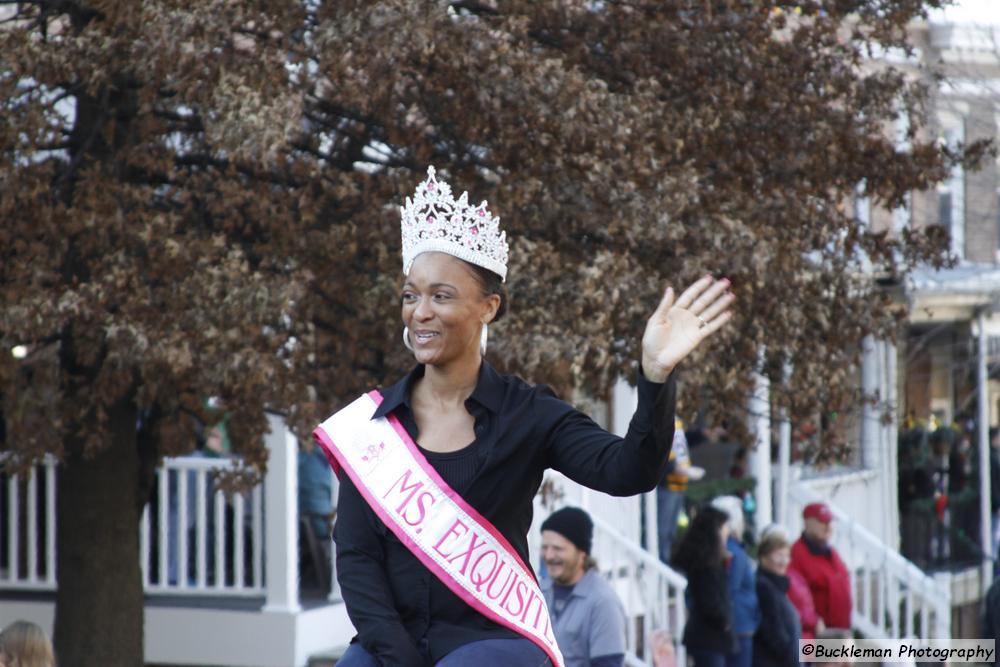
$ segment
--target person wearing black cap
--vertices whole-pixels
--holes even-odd
[[[593,537],[593,523],[586,511],[568,506],[553,513],[542,524],[542,554],[548,575],[540,585],[551,615],[554,633],[567,667],[620,667],[624,664],[626,617],[622,603],[606,580],[598,572],[590,555]]]

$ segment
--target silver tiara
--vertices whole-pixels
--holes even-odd
[[[504,282],[506,277],[509,249],[505,234],[499,227],[499,218],[489,212],[486,200],[476,207],[469,206],[467,191],[456,201],[452,196],[449,183],[436,180],[435,169],[431,166],[426,180],[418,185],[412,200],[408,197],[401,211],[403,270],[407,274],[415,257],[423,252],[437,251],[446,253],[497,273]]]

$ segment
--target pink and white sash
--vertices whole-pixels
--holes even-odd
[[[371,391],[336,413],[315,429],[313,436],[322,447],[339,478],[344,470],[367,502],[385,524],[416,557],[452,591],[484,616],[521,634],[539,646],[557,667],[563,667],[563,659],[554,637],[546,603],[533,574],[500,532],[445,483],[421,453],[400,422],[393,416],[371,419],[383,398],[377,391]]]

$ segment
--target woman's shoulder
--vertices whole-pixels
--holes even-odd
[[[727,539],[726,548],[737,558],[741,559],[745,558],[749,560],[749,557],[743,545],[739,540],[732,536]]]
[[[538,385],[530,382],[519,375],[511,373],[502,373],[489,366],[489,370],[493,371],[491,379],[499,385],[510,391],[527,392],[534,391],[539,387],[543,387],[546,385]]]
[[[500,373],[490,366],[486,378],[488,385],[494,385],[503,395],[509,401],[515,404],[526,402],[530,403],[539,402],[548,405],[559,404],[570,407],[568,403],[559,397],[555,391],[550,385],[543,383],[533,383],[516,374]]]

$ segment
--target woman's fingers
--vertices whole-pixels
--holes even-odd
[[[707,320],[707,324],[701,331],[703,338],[716,332],[730,320],[731,320],[734,314],[730,311],[726,311],[713,319]]]
[[[700,317],[706,322],[710,322],[715,318],[722,313],[732,304],[736,297],[731,293],[726,293],[711,303],[699,313]],[[691,312],[697,312],[694,306]]]
[[[698,314],[702,314],[707,308],[715,303],[726,291],[730,286],[730,282],[727,278],[715,282],[698,296],[692,304],[690,308],[693,313]]]
[[[696,299],[700,297],[704,291],[715,282],[711,275],[707,275],[694,283],[685,290],[677,300],[675,305],[680,308],[689,309]]]

